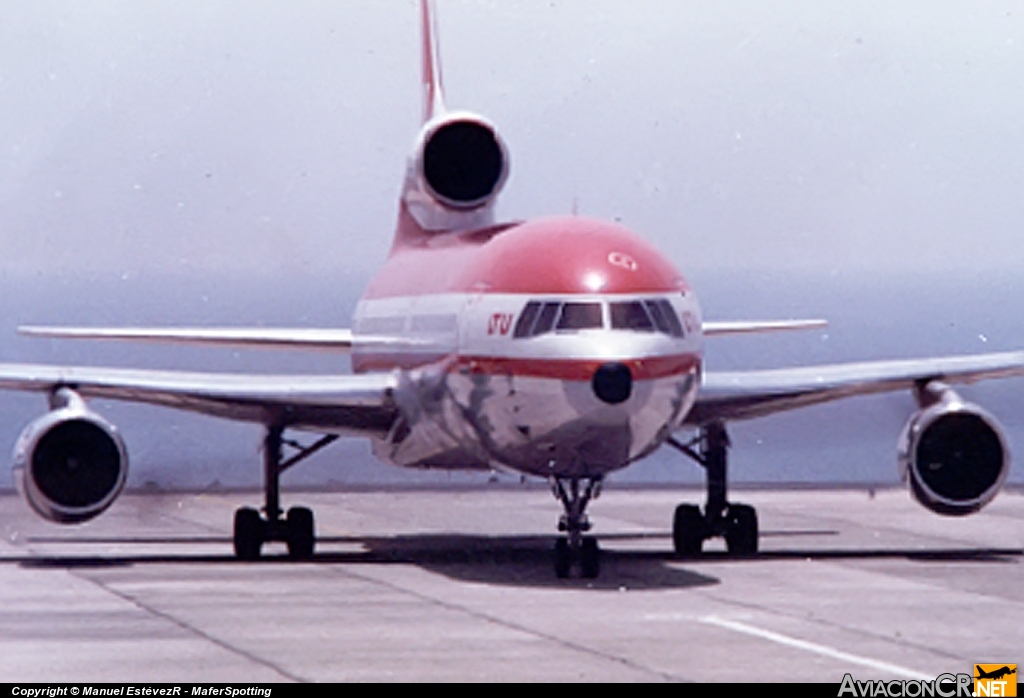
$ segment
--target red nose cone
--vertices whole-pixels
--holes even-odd
[[[457,287],[488,292],[506,293],[561,294],[674,292],[688,289],[684,278],[654,247],[632,232],[615,224],[579,217],[563,217],[530,221],[500,234],[483,246],[474,263],[457,282]]]

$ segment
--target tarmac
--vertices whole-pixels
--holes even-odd
[[[0,676],[7,682],[152,682],[225,683],[379,681],[687,681],[710,682],[806,681],[839,683],[847,672],[855,679],[932,679],[941,673],[968,673],[974,663],[1024,662],[1024,494],[1007,490],[978,515],[954,519],[930,514],[901,489],[733,490],[733,499],[757,506],[761,528],[761,553],[747,558],[730,558],[720,542],[709,543],[703,556],[679,560],[672,552],[670,524],[675,504],[702,500],[696,490],[607,489],[589,510],[603,552],[600,578],[555,579],[550,554],[560,507],[546,489],[482,488],[456,491],[284,492],[283,503],[311,505],[317,516],[318,551],[312,561],[292,562],[280,544],[270,544],[260,562],[242,563],[232,556],[230,530],[235,507],[260,503],[260,493],[126,494],[105,515],[78,527],[62,527],[40,520],[16,494],[0,496]]]

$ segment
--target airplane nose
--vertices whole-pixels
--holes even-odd
[[[612,405],[622,403],[630,397],[633,379],[629,368],[621,363],[614,362],[604,364],[595,371],[592,381],[592,387],[596,396],[605,403]]]

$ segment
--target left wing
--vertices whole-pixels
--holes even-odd
[[[716,336],[759,333],[795,330],[823,329],[829,324],[824,319],[805,319],[800,320],[736,321],[706,321],[702,323],[702,331],[705,336]]]
[[[705,373],[696,404],[687,417],[686,425],[701,425],[716,421],[748,419],[852,396],[921,387],[934,380],[950,383],[970,383],[982,380],[1024,375],[1024,351],[958,357],[864,362],[778,369]]]
[[[341,434],[384,435],[390,429],[398,413],[393,396],[398,384],[398,375],[386,373],[355,375],[270,375],[124,369],[92,367],[66,367],[25,364],[0,364],[0,389],[51,392],[63,387],[70,388],[83,397],[96,397],[147,403],[236,420],[284,427],[288,426]]]

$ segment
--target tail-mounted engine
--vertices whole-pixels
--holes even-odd
[[[917,397],[922,409],[910,417],[900,437],[898,452],[901,475],[909,484],[913,496],[923,505],[934,512],[947,515],[963,515],[976,512],[991,501],[1003,486],[1009,472],[1010,456],[1001,428],[993,417],[977,405],[963,401],[950,387],[938,382],[932,382],[917,391]]]
[[[493,125],[478,115],[467,113],[450,113],[426,123],[418,136],[405,185],[404,198],[417,222],[426,230],[437,231],[482,227],[493,222],[492,205],[507,179],[509,166],[507,148]]]
[[[22,432],[15,445],[13,473],[16,485],[31,507],[44,518],[59,523],[77,523],[93,518],[110,506],[124,488],[128,467],[127,453],[123,442],[115,427],[89,410],[80,396],[69,388],[60,388],[51,397],[51,411],[30,423]]]

